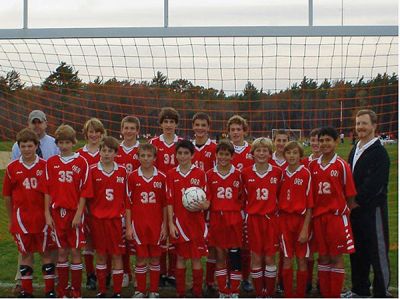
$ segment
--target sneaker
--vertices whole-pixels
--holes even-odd
[[[97,286],[96,285],[97,279],[95,274],[94,273],[87,275],[86,288],[88,290],[96,290]]]
[[[176,287],[176,278],[173,276],[166,276],[165,281],[166,279],[166,284],[167,282],[170,286],[175,287]]]
[[[312,291],[312,283],[308,282],[310,283],[307,283],[306,292],[308,294],[310,294]]]
[[[204,296],[206,297],[213,298],[218,294],[218,290],[216,289],[214,285],[206,285],[203,291],[204,292]]]
[[[130,278],[129,279],[129,274],[125,273],[123,274],[122,287],[124,288],[129,286]]]
[[[122,298],[120,293],[115,293],[110,297],[113,298]]]
[[[95,296],[98,298],[106,298],[106,294],[104,293],[99,293]]]
[[[33,298],[34,296],[32,294],[22,291],[21,291],[17,297],[20,298]]]
[[[246,280],[243,280],[241,284],[241,286],[242,290],[248,293],[253,292],[254,290],[254,289],[250,281]]]
[[[283,294],[284,290],[283,283],[281,282],[279,282],[276,287],[276,293],[279,294]]]
[[[239,294],[237,293],[232,293],[230,296],[230,298],[239,298]]]
[[[137,291],[136,290],[132,298],[146,298],[146,295],[144,293]]]
[[[160,275],[159,283],[159,287],[162,288],[166,287],[167,280],[167,276],[163,274]]]
[[[151,298],[160,298],[160,297],[159,293],[155,292],[150,292],[148,297]]]
[[[219,298],[229,298],[230,297],[229,294],[224,293],[220,292],[219,294]]]
[[[46,293],[45,292],[45,297],[48,298],[55,298],[57,297],[55,291],[53,290],[51,291],[50,291]]]

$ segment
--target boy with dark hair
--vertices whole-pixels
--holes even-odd
[[[149,298],[155,298],[159,297],[160,257],[162,252],[160,241],[166,240],[167,234],[167,220],[165,200],[165,175],[159,171],[154,166],[156,155],[156,148],[150,144],[140,144],[138,153],[141,166],[130,175],[128,179],[128,192],[127,225],[126,235],[128,240],[132,240],[136,249],[136,261],[135,274],[137,285],[134,296],[136,298],[144,298],[146,295],[146,276],[149,271],[150,277]]]
[[[48,189],[45,198],[45,210],[46,224],[50,226],[53,230],[58,248],[58,261],[57,265],[58,279],[57,293],[59,297],[67,296],[69,269],[68,257],[71,255],[71,288],[73,297],[80,297],[81,293],[82,273],[81,248],[85,246],[85,241],[83,229],[83,212],[85,207],[86,199],[93,197],[93,188],[88,164],[85,158],[73,152],[73,147],[76,143],[76,133],[74,129],[68,125],[62,125],[55,131],[55,137],[56,143],[60,150],[60,155],[54,156],[48,160],[46,168],[46,174]]]
[[[312,175],[314,198],[313,218],[315,239],[319,254],[318,274],[321,293],[323,297],[340,297],[341,292],[344,280],[344,263],[343,254],[354,253],[354,246],[351,227],[349,220],[349,207],[353,207],[353,200],[356,192],[350,168],[346,161],[345,161],[336,154],[336,150],[339,135],[335,129],[330,127],[325,127],[320,130],[318,137],[322,156],[318,159],[311,162],[309,168]]]
[[[296,141],[291,141],[286,144],[284,148],[284,155],[288,165],[284,171],[281,185],[278,205],[279,207],[279,219],[281,248],[283,260],[282,278],[284,287],[284,293],[285,297],[290,298],[294,296],[300,298],[305,297],[307,278],[307,259],[309,256],[310,250],[308,242],[311,217],[311,209],[313,205],[311,183],[311,175],[309,171],[300,161],[304,154],[302,146]],[[293,291],[293,272],[292,263],[294,257],[297,257],[297,285],[296,292]]]
[[[202,286],[203,274],[201,258],[207,254],[206,240],[207,232],[203,211],[209,207],[209,201],[207,200],[198,205],[199,210],[194,212],[189,211],[182,205],[182,196],[187,188],[194,187],[198,187],[206,190],[206,177],[204,171],[194,166],[191,162],[194,152],[194,144],[188,140],[182,140],[176,143],[176,155],[179,165],[168,172],[166,186],[169,229],[171,241],[175,244],[177,253],[176,270],[176,285],[177,295],[181,297],[185,295],[186,260],[190,259],[192,261],[193,295],[196,297],[202,297]]]
[[[237,298],[239,294],[239,288],[242,277],[240,255],[240,249],[242,245],[242,238],[243,222],[241,213],[242,203],[242,187],[240,171],[236,169],[231,163],[234,152],[233,144],[226,140],[222,140],[217,146],[217,165],[212,169],[207,172],[207,196],[210,201],[210,230],[209,245],[216,248],[216,276],[220,297],[226,297]],[[228,280],[227,265],[227,259],[228,257],[230,268],[230,275]]]
[[[20,131],[17,135],[17,143],[22,156],[19,159],[12,162],[7,166],[4,178],[3,193],[9,220],[9,231],[13,236],[21,256],[21,261],[19,269],[22,283],[20,297],[32,297],[33,291],[32,281],[33,267],[33,257],[35,252],[42,254],[42,271],[45,282],[45,297],[56,297],[54,290],[55,266],[52,262],[49,250],[51,237],[48,234],[50,233],[46,224],[43,206],[44,206],[44,198],[46,191],[46,181],[45,177],[46,169],[46,162],[37,156],[36,151],[39,143],[39,139],[36,133],[31,129],[26,128]]]
[[[124,167],[117,164],[114,160],[119,147],[118,141],[113,137],[109,136],[104,138],[100,144],[100,161],[96,164],[91,166],[91,170],[94,193],[93,198],[90,203],[91,224],[90,224],[93,241],[93,245],[96,252],[96,271],[99,284],[97,297],[106,297],[107,257],[108,255],[112,257],[113,267],[112,275],[113,279],[113,297],[120,297],[121,293],[123,274],[122,254],[125,254],[125,240],[123,236],[123,228],[122,224],[125,213],[126,179],[126,171]]]

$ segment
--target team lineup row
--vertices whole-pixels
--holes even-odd
[[[290,141],[286,131],[278,131],[271,139],[258,137],[250,146],[245,140],[247,121],[236,114],[226,124],[230,141],[223,140],[216,144],[208,138],[210,120],[207,114],[197,113],[193,118],[194,141],[183,140],[174,134],[180,115],[172,108],[162,108],[159,119],[163,133],[146,144],[140,144],[137,139],[141,122],[134,116],[125,117],[121,123],[122,144],[112,137],[105,137],[104,127],[98,119],[91,119],[83,126],[87,144],[75,154],[76,134],[72,127],[63,124],[55,131],[55,141],[60,152],[46,161],[37,156],[39,141],[37,134],[30,129],[21,130],[16,137],[21,156],[7,166],[3,191],[10,218],[10,228],[22,256],[20,268],[23,296],[32,296],[33,252],[42,252],[46,296],[55,296],[55,272],[58,277],[57,296],[81,297],[82,270],[81,249],[96,251],[96,270],[88,270],[88,263],[94,262],[86,259],[87,274],[97,273],[98,297],[104,297],[106,292],[106,278],[111,270],[108,261],[111,255],[114,297],[120,296],[124,271],[123,255],[136,254],[135,276],[137,285],[134,297],[159,297],[159,282],[166,276],[174,278],[178,297],[185,296],[185,260],[192,260],[193,296],[202,297],[203,274],[201,258],[208,255],[215,260],[214,270],[206,275],[206,284],[213,284],[216,279],[220,297],[238,297],[241,280],[246,280],[249,271],[257,297],[274,296],[277,273],[275,254],[280,250],[282,263],[279,271],[284,287],[285,296],[305,296],[310,269],[307,270],[307,259],[315,252],[319,253],[319,281],[321,293],[324,297],[339,297],[344,282],[344,264],[342,254],[354,252],[354,248],[348,214],[355,205],[353,198],[356,193],[349,165],[335,153],[339,135],[334,128],[322,128],[311,132],[310,140],[313,154],[303,159],[303,149],[298,142]],[[198,187],[205,191],[207,200],[201,201],[190,211],[183,206],[182,196],[189,187]],[[296,290],[293,290],[293,275],[292,260],[295,256],[298,263]],[[57,265],[49,252],[55,248],[58,252]],[[244,263],[243,254],[247,250],[252,260]],[[146,273],[150,272],[150,287],[146,286]],[[71,270],[71,290],[68,289],[69,270]],[[167,252],[170,263],[169,270],[164,257]]]

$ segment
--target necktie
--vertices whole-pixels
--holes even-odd
[[[40,147],[40,143],[37,148],[36,153],[40,158],[43,158],[43,154],[41,148]]]

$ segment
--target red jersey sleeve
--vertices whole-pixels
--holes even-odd
[[[312,179],[311,174],[308,170],[309,177],[308,175],[308,183],[306,193],[306,207],[309,209],[313,208],[314,204],[313,196]]]
[[[12,181],[10,176],[8,166],[4,176],[3,185],[3,196],[11,196],[12,192]]]
[[[91,173],[89,166],[86,160],[85,160],[83,164],[84,165],[83,170],[83,176],[81,179],[81,185],[80,183],[81,188],[80,197],[86,198],[93,198],[94,195],[93,190],[93,184],[92,180]]]

